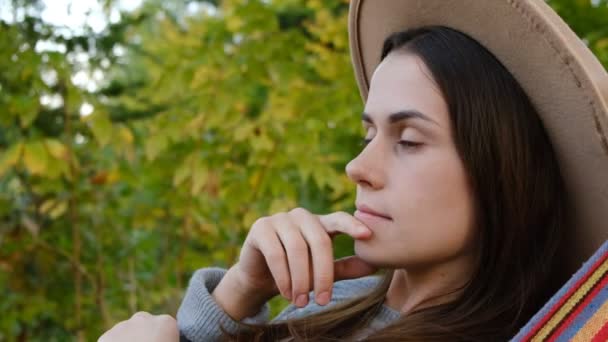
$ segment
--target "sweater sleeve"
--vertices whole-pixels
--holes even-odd
[[[211,295],[213,291],[228,270],[220,268],[204,268],[196,271],[191,278],[185,295],[177,313],[177,321],[182,341],[189,341],[193,342],[204,341],[220,341],[222,334],[220,324],[229,332],[234,333],[238,332],[239,326],[217,303]],[[269,315],[269,307],[266,303],[261,310],[256,315],[243,319],[242,322],[247,323],[264,323],[268,321]]]
[[[375,276],[366,277],[355,279],[339,281],[334,283],[331,300],[327,305],[323,306],[320,305],[315,302],[314,292],[309,292],[309,302],[306,306],[299,308],[291,303],[271,321],[274,322],[303,317],[326,310],[339,303],[341,303],[363,295],[372,290],[379,282],[379,277]]]
[[[222,332],[220,328],[221,323],[228,332],[237,333],[241,327],[216,303],[211,294],[227,271],[221,268],[203,268],[196,271],[191,278],[184,298],[177,312],[177,321],[181,337],[180,341],[189,341],[193,342],[204,341],[221,341]],[[271,321],[275,322],[302,317],[327,309],[336,304],[364,294],[379,282],[377,278],[372,276],[353,280],[335,282],[330,303],[324,306],[320,306],[314,302],[314,292],[309,292],[309,304],[304,307],[299,308],[292,304],[288,306]],[[256,315],[242,319],[244,323],[256,324],[269,323],[269,307],[267,302]]]

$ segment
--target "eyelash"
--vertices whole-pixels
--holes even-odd
[[[406,149],[414,149],[423,144],[404,140],[402,140],[398,142],[400,146]],[[360,144],[363,148],[364,147],[371,142],[371,139],[368,139],[362,138]]]

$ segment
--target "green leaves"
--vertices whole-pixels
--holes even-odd
[[[284,1],[242,0],[202,1],[209,10],[190,14],[182,1],[148,1],[134,13],[122,12],[122,19],[98,34],[72,32],[71,38],[34,15],[21,22],[3,23],[0,32],[0,108],[7,108],[0,117],[0,292],[6,294],[0,302],[0,339],[69,340],[79,335],[84,340],[96,340],[106,329],[138,310],[175,314],[190,275],[199,267],[229,266],[237,260],[239,248],[255,219],[301,206],[318,213],[353,209],[355,184],[344,174],[344,165],[358,153],[357,138],[362,134],[358,116],[363,107],[354,79],[348,51],[347,18],[348,0],[294,0]],[[588,1],[549,1],[588,42],[593,50],[608,65],[608,38],[605,0],[595,7]],[[98,75],[92,93],[73,84],[77,75]],[[67,52],[41,51],[35,44],[50,41],[64,45]],[[352,239],[336,243],[336,255],[352,254]],[[84,102],[94,105],[92,113],[79,114]],[[271,311],[277,313],[285,301],[275,300]],[[103,0],[110,12],[115,3]]]

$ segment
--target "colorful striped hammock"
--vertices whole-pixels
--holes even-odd
[[[572,277],[519,332],[512,340],[516,342],[525,341],[575,341],[604,342],[608,341],[608,240],[582,266]]]

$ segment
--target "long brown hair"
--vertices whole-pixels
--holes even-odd
[[[557,289],[562,279],[553,278],[557,253],[563,231],[568,224],[569,203],[565,187],[551,143],[537,112],[522,88],[504,66],[478,42],[463,33],[441,26],[429,26],[391,34],[385,41],[381,55],[383,60],[391,51],[399,50],[418,55],[430,70],[448,105],[455,144],[468,176],[475,198],[478,257],[474,273],[458,298],[450,302],[413,311],[366,337],[370,341],[490,341],[509,340]],[[360,328],[366,326],[383,305],[393,272],[389,270],[376,288],[360,297],[307,317],[258,326],[242,325],[249,327],[229,339],[268,341],[290,336],[299,341],[332,341],[352,338]]]

